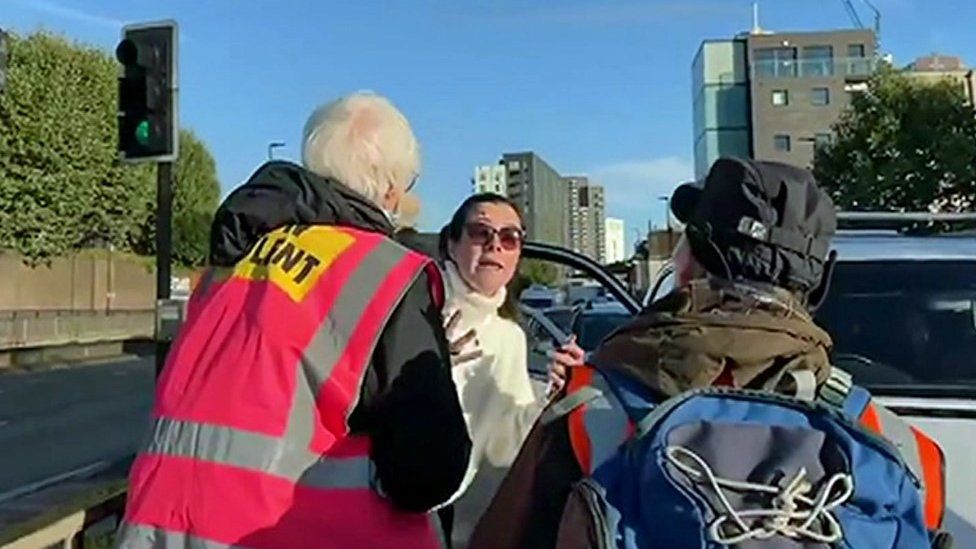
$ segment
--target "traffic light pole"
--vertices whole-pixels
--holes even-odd
[[[128,163],[155,162],[157,167],[156,253],[155,361],[157,378],[162,372],[171,343],[177,332],[185,314],[185,302],[171,300],[173,164],[178,157],[178,26],[174,20],[126,25],[121,29],[121,39],[116,49],[116,57],[121,65],[118,100],[118,147],[121,160]]]
[[[158,304],[170,299],[171,295],[172,216],[172,162],[158,162],[157,167],[157,209],[155,241],[156,245],[156,295]],[[157,379],[161,372],[170,346],[170,339],[157,336],[155,357],[156,373]]]

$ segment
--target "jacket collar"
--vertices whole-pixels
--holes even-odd
[[[387,214],[364,196],[335,180],[321,177],[293,163],[273,160],[259,167],[247,181],[228,195],[216,212],[212,226],[210,242],[210,263],[216,266],[230,266],[236,264],[264,234],[286,225],[325,225],[344,226],[391,236],[394,228]]]

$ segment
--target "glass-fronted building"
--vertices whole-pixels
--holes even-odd
[[[727,40],[707,41],[702,44],[694,60],[692,69],[693,95],[695,170],[696,178],[703,178],[711,164],[721,155],[751,157],[750,94],[745,39]]]

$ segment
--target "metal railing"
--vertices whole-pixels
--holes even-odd
[[[821,59],[769,59],[753,61],[751,65],[753,78],[821,78],[837,76],[854,77],[869,77],[874,71],[876,63],[873,58],[825,58]]]
[[[889,212],[867,211],[862,212],[848,211],[839,211],[837,214],[838,228],[846,230],[899,230],[922,226],[933,226],[966,225],[976,227],[976,213],[943,213],[921,212]]]

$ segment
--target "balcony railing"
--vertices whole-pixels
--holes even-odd
[[[838,76],[851,77],[868,77],[873,73],[875,62],[870,58],[826,58],[822,59],[808,59],[792,60],[788,59],[770,60],[760,60],[752,63],[752,74],[754,78],[822,78]]]

